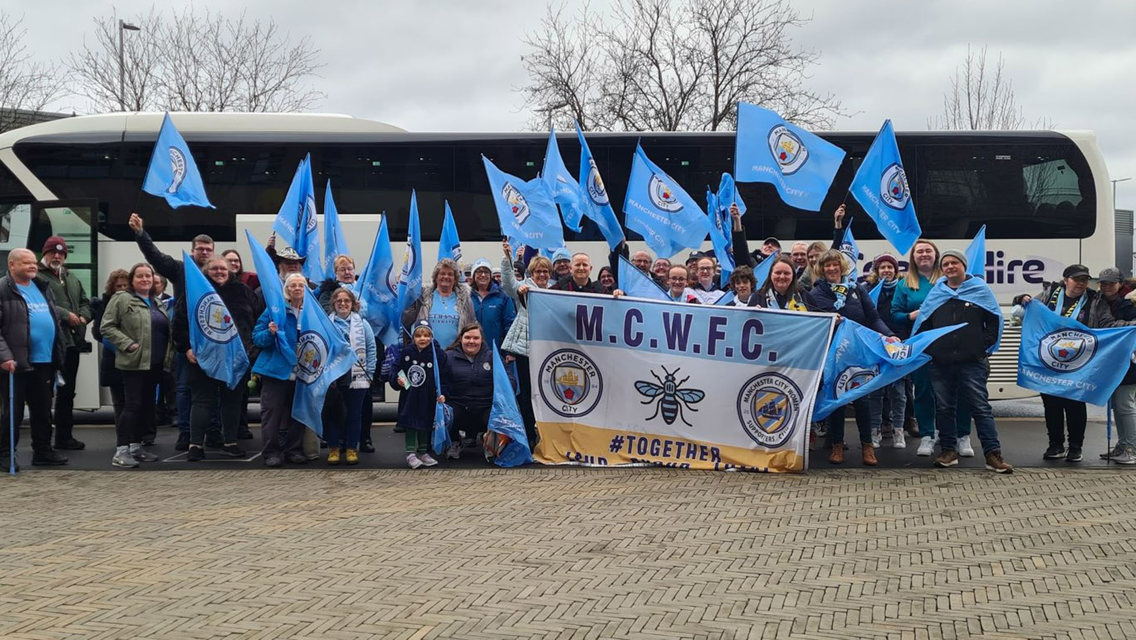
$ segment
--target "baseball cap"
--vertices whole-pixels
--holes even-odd
[[[1116,267],[1109,267],[1100,271],[1098,279],[1101,283],[1118,283],[1122,280],[1121,272]]]
[[[66,254],[69,250],[66,242],[61,236],[53,235],[46,240],[41,253],[47,253],[51,251],[58,251]]]

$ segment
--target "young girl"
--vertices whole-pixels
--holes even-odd
[[[398,423],[404,430],[408,464],[412,470],[424,466],[434,466],[438,463],[429,453],[436,403],[446,401],[438,392],[435,381],[435,357],[441,377],[447,377],[447,356],[436,344],[430,323],[424,319],[413,322],[411,343],[402,345],[390,369],[388,381],[393,388],[402,392],[403,398],[399,404]]]

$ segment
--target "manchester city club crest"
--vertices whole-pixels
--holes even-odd
[[[882,200],[890,207],[896,209],[905,209],[910,200],[910,195],[907,178],[902,166],[897,163],[892,163],[883,173],[881,178],[880,195]]]
[[[398,282],[403,283],[410,284],[410,277],[416,265],[418,258],[415,252],[414,247],[413,238],[408,236],[406,252],[404,258],[404,262]]]
[[[306,230],[309,234],[317,230],[316,206],[314,196],[310,192],[306,197],[304,203],[304,210],[301,215],[306,216]]]
[[[835,397],[838,399],[844,394],[860,387],[868,383],[879,375],[879,366],[869,368],[856,366],[852,366],[843,370],[837,378],[835,386]]]
[[[609,198],[605,187],[593,158],[589,158],[589,164],[590,166],[586,181],[586,188],[588,195],[592,202],[598,206],[605,206],[609,204]]]
[[[526,200],[519,190],[514,187],[511,183],[506,182],[502,189],[502,195],[506,202],[508,202],[511,208],[511,212],[518,226],[523,225],[528,219],[530,214],[530,210]]]
[[[194,311],[197,325],[205,337],[211,341],[224,344],[229,342],[236,338],[238,334],[237,329],[229,312],[216,292],[209,292],[200,299]]]
[[[664,181],[656,174],[652,174],[648,186],[648,194],[651,201],[654,206],[659,209],[671,213],[675,213],[682,210],[683,206],[678,200],[675,191]]]
[[[184,154],[179,148],[170,146],[169,149],[169,158],[173,174],[169,185],[167,188],[167,193],[173,194],[177,192],[187,175],[187,160]]]
[[[911,355],[911,346],[900,342],[888,342],[885,338],[881,337],[884,348],[890,359],[895,360],[905,360]]]
[[[581,352],[573,349],[561,349],[550,354],[541,365],[539,373],[539,390],[545,405],[556,414],[566,417],[577,417],[585,415],[594,409],[602,396],[603,386],[602,377],[596,364],[587,356]]]
[[[808,150],[799,137],[783,125],[778,125],[771,130],[768,137],[769,148],[783,175],[791,175],[795,173],[804,165],[808,158]]]
[[[1044,365],[1055,371],[1062,372],[1071,372],[1082,368],[1091,361],[1096,349],[1096,336],[1087,332],[1069,329],[1052,332],[1046,335],[1039,343],[1039,356]]]
[[[328,355],[328,346],[326,341],[319,333],[312,331],[300,332],[297,343],[297,379],[307,384],[311,384],[320,376],[326,363]]]
[[[407,376],[411,387],[416,388],[422,386],[426,380],[426,369],[420,364],[416,362],[407,369]]]
[[[768,373],[753,377],[742,386],[737,399],[737,412],[742,427],[750,438],[760,445],[767,448],[776,448],[785,444],[795,432],[794,426],[802,401],[802,394],[798,386],[788,378],[779,374]]]

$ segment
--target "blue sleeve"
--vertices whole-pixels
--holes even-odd
[[[266,349],[272,347],[275,341],[273,334],[268,330],[268,325],[271,320],[268,310],[265,310],[258,319],[252,334],[252,341],[255,346],[261,349]]]
[[[510,329],[516,318],[516,307],[511,298],[506,297],[505,316],[505,320],[503,330],[504,335],[508,335]],[[500,348],[501,344],[496,346]]]

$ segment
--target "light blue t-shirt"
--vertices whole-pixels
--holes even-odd
[[[428,319],[431,324],[435,340],[445,349],[457,339],[459,328],[460,316],[457,310],[457,294],[453,293],[449,296],[443,296],[435,290]]]
[[[45,297],[34,283],[23,285],[15,283],[18,290],[25,301],[28,309],[30,337],[30,362],[36,364],[51,363],[56,328]]]

